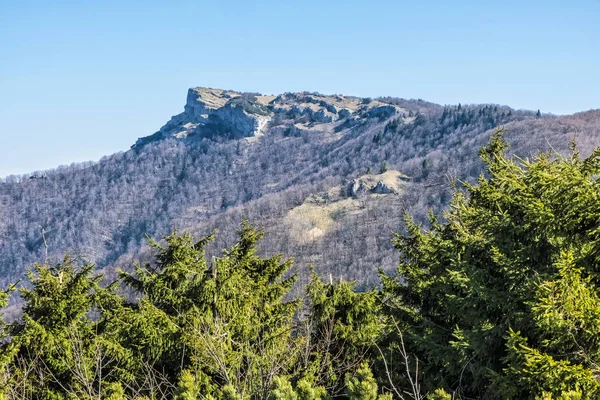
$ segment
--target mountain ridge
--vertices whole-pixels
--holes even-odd
[[[301,92],[296,93],[288,92],[277,95],[264,95],[256,93],[247,93],[215,88],[196,87],[188,90],[186,102],[183,112],[174,116],[156,133],[147,137],[140,138],[132,147],[138,147],[156,140],[172,137],[181,139],[223,136],[234,139],[261,136],[266,128],[283,127],[282,129],[290,129],[292,124],[285,124],[286,120],[295,119],[293,126],[297,129],[309,129],[321,124],[333,124],[345,119],[355,119],[367,117],[387,118],[398,113],[406,111],[401,107],[376,100],[340,95],[325,95],[317,93]]]
[[[400,230],[404,211],[425,223],[428,209],[443,210],[451,196],[451,180],[474,181],[482,170],[477,154],[496,128],[503,125],[513,153],[526,157],[541,151],[554,150],[567,155],[569,143],[575,136],[584,155],[600,144],[600,110],[592,110],[567,116],[538,115],[534,112],[496,105],[467,105],[443,106],[423,101],[391,98],[363,99],[357,97],[303,92],[267,96],[215,89],[193,88],[189,90],[183,112],[171,118],[159,131],[138,141],[130,151],[113,154],[98,161],[0,181],[0,282],[5,284],[17,280],[27,266],[44,260],[47,245],[50,259],[57,260],[67,251],[83,255],[110,273],[115,267],[130,268],[133,260],[146,258],[145,234],[158,239],[176,227],[201,236],[218,227],[220,232],[214,245],[215,251],[229,247],[242,218],[268,231],[262,250],[270,254],[282,252],[297,259],[298,269],[312,263],[321,272],[367,282],[374,280],[377,268],[392,269],[397,261],[391,243],[392,233]],[[356,196],[350,194],[353,183],[367,176],[378,176],[388,170],[402,176],[401,189],[394,195],[371,196],[374,180],[366,191],[356,190]],[[317,227],[320,231],[315,240],[301,240],[303,235]]]

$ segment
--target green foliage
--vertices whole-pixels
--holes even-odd
[[[528,347],[525,339],[511,330],[507,346],[510,352],[507,358],[508,366],[505,371],[511,385],[518,381],[519,386],[529,387],[532,393],[549,393],[559,396],[566,392],[576,392],[582,394],[587,398],[597,398],[599,384],[592,370],[580,364],[574,364],[569,359],[557,360],[549,354],[545,354],[538,350]],[[509,393],[510,388],[504,387],[504,393]]]
[[[327,392],[325,388],[320,386],[314,386],[313,382],[307,378],[303,378],[297,383],[295,388],[287,378],[283,377],[276,377],[274,380],[274,387],[270,394],[269,399],[274,400],[319,400],[327,398]]]
[[[214,236],[195,241],[190,234],[170,234],[162,243],[150,242],[156,253],[154,262],[135,266],[132,273],[120,272],[120,279],[107,286],[100,285],[102,278],[88,262],[67,258],[56,266],[36,265],[27,273],[28,283],[19,291],[24,303],[22,316],[16,322],[0,325],[0,398],[65,399],[240,399],[318,400],[337,397],[360,400],[391,399],[390,387],[398,397],[423,398],[441,400],[457,398],[502,399],[584,399],[600,397],[600,189],[600,149],[584,160],[574,149],[570,158],[545,153],[530,161],[505,157],[506,145],[499,133],[480,154],[487,168],[477,183],[456,191],[449,210],[442,219],[432,214],[428,231],[406,217],[407,233],[394,239],[401,256],[397,276],[382,275],[381,290],[357,291],[351,281],[325,282],[313,271],[304,298],[294,299],[289,295],[297,277],[289,272],[293,262],[280,256],[262,257],[257,247],[264,234],[243,222],[237,243],[209,261],[204,252]],[[0,292],[0,303],[6,306],[9,292]]]
[[[391,400],[391,394],[385,395],[378,395],[378,385],[368,364],[363,363],[357,371],[353,374],[347,374],[345,379],[346,383],[347,396],[349,400]]]
[[[71,398],[89,398],[103,395],[118,398],[119,384],[132,378],[130,371],[133,365],[130,351],[119,344],[105,328],[107,320],[103,316],[103,309],[120,300],[111,287],[101,288],[98,283],[101,277],[91,275],[95,266],[88,264],[81,265],[67,257],[64,262],[53,267],[37,264],[27,275],[32,287],[21,289],[21,295],[26,302],[21,319],[10,326],[11,341],[2,345],[2,352],[11,384],[19,385],[30,397]],[[96,319],[89,318],[92,312],[100,315]]]
[[[177,390],[174,397],[174,400],[196,400],[200,394],[200,390],[196,381],[194,374],[188,370],[184,370],[181,375],[179,381]]]
[[[600,240],[600,201],[598,176],[600,172],[600,149],[583,161],[575,150],[570,158],[541,153],[534,161],[507,158],[504,153],[507,147],[498,133],[480,154],[487,167],[486,176],[481,176],[476,185],[465,184],[465,191],[457,191],[443,222],[431,216],[431,230],[424,230],[407,218],[407,235],[396,237],[395,243],[401,254],[397,278],[382,277],[388,313],[395,318],[404,332],[408,351],[422,360],[422,375],[427,391],[443,387],[466,397],[483,398],[533,398],[547,392],[556,397],[574,391],[586,398],[598,397],[599,323],[600,302],[598,297]]]
[[[536,397],[536,400],[551,400],[555,399],[562,400],[580,400],[582,399],[582,395],[580,392],[570,391],[569,392],[565,392],[560,394],[561,395],[554,396],[550,393],[546,392],[542,393],[542,395],[538,397]]]
[[[13,399],[15,390],[23,390],[26,398],[79,399],[149,399],[169,397],[182,400],[204,398],[220,399],[277,398],[316,400],[344,392],[344,374],[354,372],[382,331],[385,324],[375,292],[355,293],[352,283],[323,284],[315,273],[308,288],[307,302],[286,299],[297,277],[288,273],[293,261],[282,261],[282,256],[264,257],[258,255],[258,243],[264,234],[245,223],[241,226],[238,242],[208,263],[204,251],[213,235],[196,242],[190,235],[173,233],[165,238],[164,244],[149,242],[156,252],[155,262],[136,266],[132,273],[120,272],[120,280],[106,287],[99,286],[102,276],[93,274],[94,266],[69,259],[53,267],[38,264],[28,274],[29,284],[20,291],[25,304],[22,318],[6,327],[11,339],[2,344],[3,379],[6,394]],[[134,301],[127,301],[118,292],[120,288],[138,296]],[[0,299],[6,303],[7,296],[5,292]]]
[[[297,390],[299,400],[323,400],[328,398],[327,394],[327,390],[322,386],[315,386],[313,380],[307,378],[303,378],[298,381],[296,392]]]
[[[307,291],[308,309],[306,313],[308,317],[305,322],[307,332],[306,336],[311,346],[310,360],[307,369],[316,376],[318,385],[323,385],[332,396],[343,393],[345,384],[344,377],[349,372],[353,372],[363,359],[368,356],[373,344],[380,338],[386,326],[386,321],[382,314],[378,298],[376,292],[354,292],[353,283],[344,281],[327,284],[322,282],[317,274],[313,270],[311,282],[308,286]]]
[[[241,400],[242,398],[236,391],[234,387],[230,384],[226,385],[225,385],[219,394],[218,397],[219,400]]]
[[[111,383],[107,385],[106,386],[103,394],[103,398],[107,400],[126,400],[125,392],[123,388],[120,383]]]
[[[284,377],[274,377],[274,387],[270,393],[270,400],[298,400],[299,397],[289,380]]]
[[[451,395],[444,390],[440,388],[438,388],[432,392],[427,395],[426,399],[429,400],[452,400],[452,395]]]
[[[238,243],[220,257],[214,258],[210,264],[205,261],[204,250],[212,235],[194,244],[190,235],[171,235],[166,238],[167,246],[153,245],[158,251],[156,266],[137,267],[134,274],[122,274],[124,282],[142,294],[139,305],[132,305],[142,323],[128,324],[123,320],[123,331],[137,348],[140,355],[151,356],[154,366],[168,372],[171,381],[175,372],[187,367],[194,372],[192,377],[187,371],[183,377],[189,383],[191,378],[201,392],[211,392],[223,386],[221,396],[230,397],[240,395],[266,393],[270,390],[273,377],[288,370],[295,361],[295,340],[293,334],[292,319],[299,306],[298,301],[283,301],[295,281],[295,276],[283,277],[291,265],[291,261],[282,262],[280,256],[262,258],[257,255],[257,242],[263,237],[263,233],[243,223]],[[143,342],[143,338],[157,339]]]

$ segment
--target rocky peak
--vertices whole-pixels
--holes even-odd
[[[181,139],[220,137],[232,139],[261,136],[270,128],[299,131],[310,130],[319,125],[323,125],[322,130],[331,129],[342,120],[369,118],[386,119],[401,111],[400,107],[375,100],[336,95],[328,96],[310,92],[294,93],[286,93],[276,96],[270,96],[253,93],[244,93],[227,90],[200,87],[189,89],[184,110],[181,114],[176,115],[155,134],[138,140],[134,146],[140,146],[153,141],[171,137]]]
[[[273,113],[265,106],[263,96],[218,89],[206,88],[193,88],[188,90],[187,99],[183,113],[176,115],[155,134],[138,140],[135,146],[143,145],[149,142],[170,137],[182,139],[187,138],[199,138],[221,136],[233,139],[261,135],[271,118]]]

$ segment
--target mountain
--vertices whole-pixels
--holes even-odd
[[[524,158],[543,150],[567,154],[570,141],[576,137],[580,152],[586,154],[600,144],[600,110],[565,116],[546,115],[497,105],[443,106],[423,101],[384,97],[375,99],[302,92],[272,96],[206,88],[189,89],[185,107],[156,133],[138,140],[130,150],[108,156],[95,163],[85,163],[22,176],[10,176],[0,181],[0,283],[4,286],[22,276],[26,266],[49,259],[60,259],[66,251],[82,255],[109,272],[116,267],[129,268],[133,260],[149,258],[145,235],[158,239],[175,228],[203,236],[218,228],[214,253],[231,244],[240,221],[245,219],[268,232],[261,251],[267,254],[282,253],[297,260],[297,269],[312,263],[323,274],[370,284],[378,268],[392,269],[398,260],[391,244],[393,233],[401,230],[404,211],[426,223],[428,209],[440,210],[448,205],[453,180],[472,181],[483,171],[477,153],[498,126],[505,127],[512,152]]]

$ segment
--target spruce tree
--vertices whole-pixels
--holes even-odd
[[[309,354],[304,373],[315,378],[317,385],[325,387],[330,396],[342,395],[346,389],[344,380],[347,373],[354,373],[364,360],[368,360],[373,356],[374,346],[386,329],[386,320],[382,314],[379,300],[376,291],[358,292],[354,291],[354,283],[346,281],[324,283],[313,269],[311,282],[307,288],[307,308],[304,322],[306,331],[305,335],[309,349]]]
[[[531,161],[505,156],[506,145],[499,132],[480,153],[487,169],[476,184],[465,184],[464,190],[458,190],[443,221],[432,215],[429,229],[425,230],[407,218],[407,235],[397,236],[395,243],[402,256],[396,278],[383,277],[384,297],[390,317],[394,318],[403,332],[409,351],[418,357],[426,390],[442,387],[469,398],[534,398],[538,396],[562,396],[566,393],[579,393],[584,399],[600,396],[597,378],[600,358],[598,313],[600,302],[597,294],[600,281],[600,182],[600,149],[583,160],[574,148],[571,157],[542,153]]]
[[[105,397],[122,390],[121,384],[129,381],[133,378],[131,371],[133,367],[130,352],[118,343],[105,328],[104,310],[120,300],[111,287],[103,288],[99,286],[100,275],[93,276],[94,266],[68,257],[63,262],[51,267],[47,265],[35,265],[27,274],[30,285],[21,289],[21,296],[25,302],[22,317],[10,326],[9,332],[11,340],[2,344],[2,353],[8,364],[6,368],[10,376],[6,386],[17,385],[27,398],[86,399]]]
[[[297,349],[293,335],[292,319],[299,305],[298,301],[284,301],[285,297],[295,282],[295,276],[285,276],[292,264],[291,260],[282,262],[282,256],[264,258],[257,255],[257,244],[264,234],[245,223],[241,226],[239,241],[230,249],[208,263],[204,255],[205,247],[213,237],[208,236],[195,244],[190,234],[178,235],[174,233],[166,238],[167,246],[154,245],[158,250],[156,265],[139,266],[133,274],[122,274],[125,283],[139,292],[139,303],[130,305],[134,315],[130,324],[123,320],[122,337],[127,337],[129,345],[136,348],[140,356],[152,356],[153,365],[170,376],[169,380],[176,380],[179,373],[184,369],[193,375],[193,379],[203,393],[217,392],[222,387],[221,396],[269,394],[275,375],[287,373],[295,361]]]

